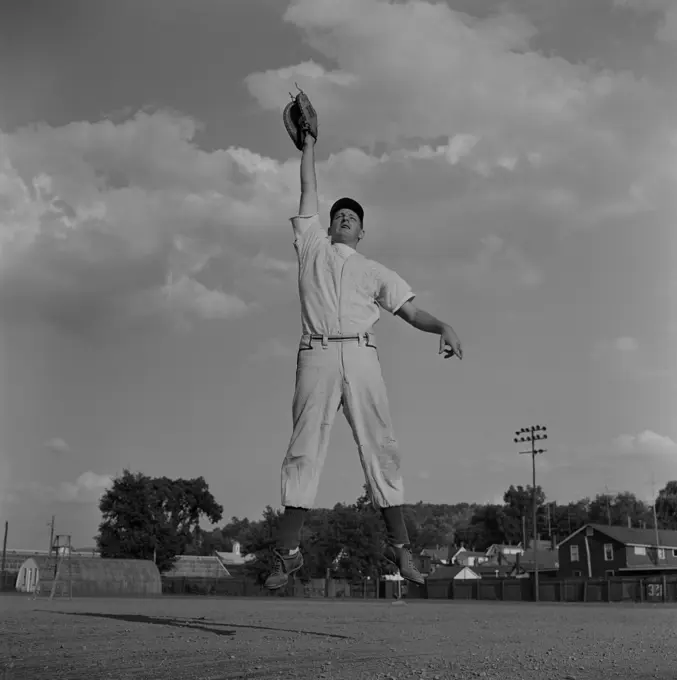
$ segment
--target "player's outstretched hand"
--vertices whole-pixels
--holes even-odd
[[[450,326],[446,326],[444,330],[440,335],[440,341],[439,354],[443,354],[445,359],[456,355],[461,360],[463,355],[461,344],[459,338]]]

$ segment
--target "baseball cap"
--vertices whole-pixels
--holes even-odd
[[[356,213],[359,217],[362,223],[364,219],[364,211],[362,207],[358,202],[351,198],[344,197],[337,200],[330,209],[330,221],[333,220],[335,213],[342,209],[349,209]]]

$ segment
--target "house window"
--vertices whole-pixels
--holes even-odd
[[[634,550],[635,555],[646,555],[646,551],[645,547],[636,546],[635,545]]]
[[[578,578],[582,576],[582,572],[579,570],[574,570],[573,573],[573,577]]]
[[[661,548],[659,548],[658,551],[658,559],[660,559],[664,560],[665,558],[665,550]]]
[[[673,549],[672,553],[673,555],[673,557],[677,557],[677,549]]]
[[[609,543],[605,543],[607,544],[604,544],[604,557],[605,561],[613,561],[614,557],[613,544]]]
[[[570,561],[575,562],[579,561],[579,547],[576,545],[571,545],[570,548]]]

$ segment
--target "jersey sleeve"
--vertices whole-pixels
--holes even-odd
[[[395,315],[404,303],[414,298],[415,294],[407,282],[395,272],[385,267],[379,267],[377,273],[377,294],[376,301],[383,309]]]
[[[292,224],[294,235],[294,245],[300,260],[304,259],[308,254],[312,250],[319,247],[328,240],[328,235],[322,226],[318,214],[312,215],[299,215],[289,218]]]

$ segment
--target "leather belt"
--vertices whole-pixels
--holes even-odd
[[[371,332],[364,332],[359,334],[342,335],[340,334],[327,335],[317,334],[307,334],[303,336],[301,342],[307,342],[311,343],[315,341],[322,343],[322,347],[326,348],[330,342],[356,341],[360,346],[364,341],[368,344],[372,344],[374,339],[374,334]]]
[[[309,336],[311,340],[325,340],[333,342],[339,342],[347,340],[352,340],[369,339],[369,333],[362,333],[364,334],[344,335],[326,335],[326,336],[313,334]]]

